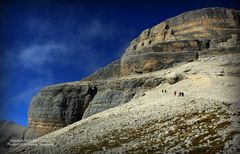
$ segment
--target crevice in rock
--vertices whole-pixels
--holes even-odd
[[[66,96],[70,94],[69,93],[59,93],[62,94],[61,111],[61,119],[64,124],[67,125],[71,124],[82,119],[82,117],[89,104],[97,93],[97,89],[95,86],[89,85],[85,85],[88,87],[87,91],[84,90],[86,87],[81,87],[78,91],[77,89],[78,96],[76,97],[68,97]],[[71,96],[71,91],[70,93]]]
[[[206,39],[200,41],[200,50],[206,50],[210,48],[210,42],[212,41],[207,39],[205,40]]]
[[[166,38],[166,34],[167,35],[169,29],[169,25],[167,23],[164,29],[164,31],[163,42]]]
[[[137,49],[137,45],[134,45],[133,48],[133,50],[136,50]]]
[[[143,74],[143,71],[135,71],[135,73],[139,74]]]
[[[149,43],[150,46],[152,42],[152,41],[151,39],[148,43]]]
[[[62,120],[66,123],[64,124],[67,125],[66,122],[65,117],[67,109],[67,101],[65,96],[63,93],[63,98],[61,106],[62,108],[61,116]]]
[[[165,28],[167,31],[169,29],[169,25],[166,25]]]
[[[25,136],[27,135],[25,135],[27,130],[24,130],[22,136],[22,140],[25,140]]]
[[[199,58],[199,54],[200,53],[196,52],[196,55],[195,59],[197,60]]]
[[[89,94],[85,97],[88,97],[84,100],[86,101],[84,102],[81,110],[79,114],[78,120],[81,120],[85,112],[89,105],[89,104],[93,99],[96,95],[98,90],[96,86],[92,87],[90,87],[89,90]]]

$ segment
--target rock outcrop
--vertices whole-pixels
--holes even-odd
[[[144,30],[136,39],[132,41],[130,46],[126,50],[126,52],[121,59],[121,73],[125,75],[136,73],[142,73],[154,71],[164,68],[170,67],[174,65],[174,63],[190,61],[197,59],[198,55],[198,51],[220,48],[228,48],[237,46],[240,40],[240,22],[239,11],[231,9],[217,8],[208,8],[199,10],[187,12],[175,17],[169,19],[149,29]]]
[[[101,85],[97,86],[99,87],[99,91],[98,92],[90,103],[83,116],[83,118],[85,118],[97,113],[105,110],[125,103],[130,101],[136,94],[145,89],[157,87],[163,80],[164,79],[158,78],[147,78],[143,77],[141,78],[136,78],[125,80],[126,79],[121,79],[113,81],[112,80],[108,81],[106,81]]]
[[[149,29],[143,31],[137,38],[133,40],[120,60],[114,62],[105,67],[100,69],[88,77],[78,82],[65,83],[44,88],[38,95],[33,98],[29,111],[29,128],[32,128],[37,134],[42,135],[66,126],[87,117],[110,108],[126,103],[134,99],[145,95],[145,92],[167,82],[173,84],[185,78],[178,74],[171,76],[152,76],[151,73],[185,63],[191,62],[197,60],[200,56],[204,56],[220,54],[239,53],[240,33],[240,11],[231,9],[221,8],[206,8],[198,10],[187,12],[175,17],[169,19]]]
[[[43,135],[58,129],[66,126],[82,119],[84,112],[88,106],[90,102],[97,93],[97,89],[95,86],[88,84],[82,84],[77,83],[73,84],[61,84],[49,87],[42,89],[40,93],[36,96],[33,99],[30,107],[28,121],[29,119],[29,123],[28,127],[33,129],[39,135]]]
[[[5,153],[12,147],[14,147],[22,143],[26,140],[33,139],[39,136],[40,135],[35,134],[33,130],[17,124],[11,121],[0,121],[0,153]]]

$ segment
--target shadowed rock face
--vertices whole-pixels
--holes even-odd
[[[119,105],[128,102],[138,93],[142,90],[145,89],[150,88],[148,87],[153,88],[159,85],[163,80],[164,79],[159,78],[151,79],[144,77],[140,78],[136,78],[127,80],[124,80],[106,81],[98,85],[98,92],[90,103],[83,116],[83,118],[86,118],[92,115],[105,110]]]
[[[38,135],[34,133],[32,129],[22,126],[10,121],[0,121],[0,153],[2,154],[7,153],[9,149],[13,146],[14,148],[13,144],[17,144],[17,142],[16,141],[18,141],[22,142],[26,140],[36,138]],[[15,143],[13,140],[16,140]]]
[[[12,139],[24,139],[25,137],[25,133],[27,129],[25,127],[21,126],[18,125],[13,122],[5,121],[0,121],[0,153],[6,153],[8,149],[8,145],[7,147],[8,142]]]
[[[86,85],[82,85],[74,84],[69,85],[63,84],[65,85],[57,85],[48,87],[43,89],[38,95],[33,98],[29,111],[28,119],[29,121],[29,128],[33,128],[37,134],[42,135],[56,130],[81,119],[85,110],[88,106],[89,103],[97,92],[97,88],[95,86],[84,84]]]
[[[132,98],[144,95],[144,91],[155,87],[162,83],[167,82],[164,78],[153,78],[149,75],[144,77],[145,73],[167,68],[174,66],[179,63],[184,62],[188,62],[196,60],[200,55],[217,54],[222,54],[239,51],[234,49],[239,48],[240,38],[240,11],[231,9],[219,8],[207,8],[199,10],[187,12],[175,17],[169,19],[149,29],[143,31],[137,38],[133,40],[120,60],[118,60],[97,71],[88,77],[79,82],[67,83],[44,88],[38,95],[33,98],[29,111],[29,128],[31,128],[40,135],[43,135],[90,116],[94,114],[130,101]]]

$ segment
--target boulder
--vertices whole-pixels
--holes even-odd
[[[185,74],[174,72],[171,73],[166,76],[166,81],[170,84],[174,84],[179,81],[183,80],[183,79],[187,77],[184,75]]]

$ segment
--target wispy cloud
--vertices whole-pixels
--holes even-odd
[[[119,32],[119,25],[108,22],[105,22],[99,18],[91,18],[88,20],[81,20],[83,21],[74,20],[75,23],[70,22],[70,25],[59,25],[58,29],[64,30],[61,31],[62,37],[58,37],[59,33],[58,35],[55,31],[55,26],[49,21],[45,19],[29,18],[27,26],[29,30],[29,33],[35,33],[35,38],[31,44],[25,44],[25,45],[20,52],[16,52],[10,57],[16,57],[13,63],[17,63],[21,65],[24,69],[28,69],[32,71],[41,73],[41,70],[57,62],[60,65],[67,65],[71,66],[75,65],[79,67],[82,71],[84,66],[88,70],[95,70],[101,65],[104,52],[109,52],[107,51],[102,51],[93,47],[97,43],[96,41],[109,39],[116,38]],[[85,65],[80,65],[76,64],[76,62],[84,64]],[[73,62],[72,58],[77,59]],[[77,31],[73,30],[77,28]],[[46,42],[44,43],[38,43],[40,42]]]
[[[14,21],[12,25],[9,26],[10,33],[13,38],[9,37],[11,44],[4,49],[6,54],[6,55],[3,59],[0,55],[0,67],[4,67],[3,77],[0,76],[0,90],[4,91],[6,98],[2,101],[5,106],[3,110],[7,111],[12,104],[17,108],[29,105],[31,99],[42,87],[60,82],[67,82],[73,80],[78,80],[94,72],[94,71],[119,57],[123,50],[122,45],[125,45],[126,39],[130,34],[129,29],[118,23],[105,17],[104,13],[91,13],[92,11],[85,10],[88,8],[71,6],[71,8],[61,5],[62,6],[50,7],[54,11],[47,9],[36,7],[36,12],[23,10],[23,14],[16,14],[17,20],[14,18],[10,18],[9,21]],[[15,28],[17,24],[19,29]],[[7,78],[7,82],[3,80]],[[0,104],[0,111],[2,107]]]
[[[62,37],[59,37],[58,32],[53,32],[55,27],[52,22],[45,19],[37,19],[30,19],[29,17],[27,27],[29,29],[29,33],[33,33],[37,31],[35,36],[31,42],[25,42],[20,46],[20,50],[16,48],[8,52],[7,53],[7,57],[5,63],[12,65],[12,70],[20,69],[21,70],[26,70],[30,72],[38,73],[39,75],[38,79],[46,80],[53,77],[54,79],[54,69],[59,66],[59,68],[65,68],[69,67],[73,71],[77,71],[82,73],[86,75],[93,72],[98,68],[103,66],[110,61],[111,57],[119,57],[119,53],[120,55],[124,49],[122,48],[123,42],[117,43],[116,49],[115,51],[105,51],[106,47],[100,49],[96,49],[96,45],[98,40],[102,40],[115,39],[120,35],[123,28],[120,26],[111,22],[105,22],[99,18],[91,18],[87,20],[78,21],[74,19],[73,27],[64,24],[57,27],[57,31],[61,30]],[[29,88],[24,90],[26,91],[34,88],[28,87]],[[18,94],[22,96],[29,93],[22,92],[26,94]],[[77,28],[77,31],[70,29],[72,28]],[[107,41],[105,46],[108,46]],[[109,56],[106,58],[103,56]],[[111,52],[111,55],[107,55],[110,53]],[[39,82],[35,80],[33,81]],[[107,60],[105,59],[110,58]]]
[[[64,56],[65,56],[67,50],[65,46],[57,44],[52,42],[53,43],[47,43],[39,45],[40,44],[34,44],[20,51],[20,53],[18,57],[19,59],[20,64],[21,64],[26,68],[31,69],[35,69],[35,68],[44,66],[44,65],[53,63],[57,61],[65,62]]]

